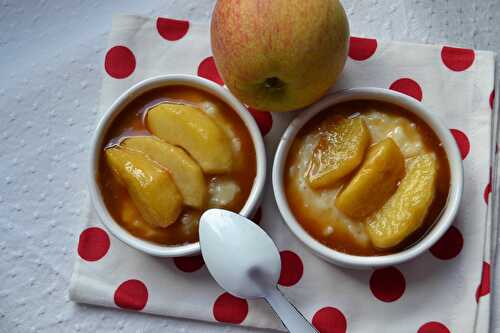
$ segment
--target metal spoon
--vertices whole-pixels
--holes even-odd
[[[272,240],[260,227],[250,220],[233,212],[220,209],[210,209],[201,216],[199,227],[199,233],[202,256],[209,271],[220,286],[232,294],[242,298],[265,298],[280,318],[287,329],[293,333],[317,332],[313,327],[283,295],[276,286],[280,275],[281,263],[279,252]]]

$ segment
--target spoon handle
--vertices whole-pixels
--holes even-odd
[[[267,301],[278,315],[284,325],[289,331],[291,333],[319,333],[299,312],[286,298],[277,287],[273,288],[270,288],[266,296],[265,297]]]

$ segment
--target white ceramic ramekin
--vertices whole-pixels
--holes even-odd
[[[103,223],[113,235],[133,248],[155,256],[166,257],[172,257],[193,255],[200,252],[199,242],[185,245],[172,246],[160,245],[135,237],[117,223],[110,214],[103,200],[97,180],[98,169],[105,136],[112,122],[127,104],[145,92],[159,87],[177,85],[182,85],[197,88],[215,96],[229,105],[240,117],[248,129],[254,144],[256,155],[256,176],[249,196],[243,208],[239,213],[244,216],[252,216],[260,203],[266,176],[266,156],[262,137],[259,129],[253,117],[241,103],[226,89],[208,80],[193,75],[166,75],[151,78],[137,83],[120,96],[105,113],[98,125],[91,143],[90,152],[90,161],[88,179],[90,194],[94,207]]]
[[[298,117],[292,121],[281,138],[274,160],[272,175],[272,180],[274,192],[278,207],[284,220],[293,233],[308,247],[316,254],[330,262],[341,266],[353,268],[373,268],[394,265],[410,260],[427,250],[438,241],[451,225],[458,210],[462,193],[463,183],[463,176],[462,161],[457,145],[448,128],[446,128],[436,114],[427,109],[418,101],[406,95],[390,90],[378,88],[353,88],[325,97],[317,103],[302,111]],[[361,256],[351,255],[334,250],[317,241],[304,230],[294,216],[288,204],[283,183],[284,169],[288,152],[297,133],[309,120],[322,111],[333,105],[352,100],[374,100],[386,102],[397,105],[416,115],[430,126],[441,141],[449,161],[451,181],[449,193],[446,205],[439,219],[430,231],[418,242],[409,248],[401,252],[382,256]]]

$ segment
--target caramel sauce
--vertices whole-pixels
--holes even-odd
[[[237,212],[241,211],[250,193],[256,174],[256,155],[252,139],[248,130],[239,115],[226,104],[214,96],[200,90],[185,86],[169,86],[155,89],[142,94],[130,102],[112,123],[105,138],[105,144],[102,150],[97,180],[106,206],[114,219],[118,223],[133,235],[146,240],[165,245],[174,245],[198,242],[198,221],[202,212],[185,206],[177,222],[166,228],[153,227],[144,221],[131,199],[126,189],[116,178],[107,164],[104,152],[106,147],[117,144],[124,138],[137,135],[144,136],[152,135],[146,127],[143,119],[148,109],[155,105],[163,102],[176,103],[183,103],[197,105],[208,102],[213,104],[220,110],[223,121],[229,125],[240,144],[238,152],[239,166],[234,168],[231,172],[223,175],[213,175],[205,174],[205,179],[208,187],[211,180],[217,177],[233,181],[238,185],[240,190],[225,208]]]
[[[399,252],[412,246],[428,233],[439,218],[446,204],[450,185],[450,169],[446,153],[439,139],[431,128],[422,120],[413,114],[398,106],[381,102],[366,100],[357,100],[343,103],[333,106],[314,117],[299,131],[288,154],[285,168],[284,181],[286,196],[291,210],[302,227],[314,238],[328,247],[348,254],[366,256],[375,256]],[[303,187],[298,186],[297,178],[304,175],[297,175],[297,166],[300,162],[300,151],[304,149],[308,136],[321,134],[322,124],[326,118],[335,115],[346,117],[361,116],[374,111],[383,114],[405,118],[410,122],[420,136],[423,145],[422,150],[435,153],[438,163],[438,173],[434,198],[421,227],[414,232],[396,247],[389,250],[381,250],[374,247],[369,240],[365,229],[363,220],[349,219],[350,226],[346,227],[339,223],[328,232],[324,232],[328,226],[336,224],[326,220],[331,217],[319,214],[312,207],[305,194]],[[332,193],[338,193],[344,184],[348,183],[355,174],[356,170],[341,180],[337,190],[326,189]],[[322,193],[320,188],[313,196],[320,197]],[[348,232],[353,229],[359,231],[360,237],[355,237],[356,232]],[[383,137],[375,141],[372,136],[371,145],[379,142]],[[335,206],[334,199],[330,205]],[[366,241],[358,241],[364,237]]]

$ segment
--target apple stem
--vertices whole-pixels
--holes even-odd
[[[264,86],[265,84],[266,88],[275,89],[279,89],[283,87],[284,85],[283,81],[276,77],[269,77],[271,78],[267,78],[264,82]]]

